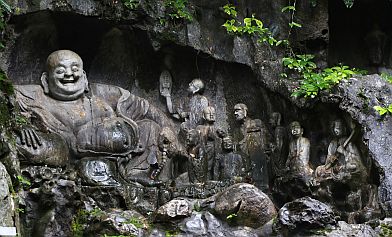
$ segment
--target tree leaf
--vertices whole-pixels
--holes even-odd
[[[283,7],[281,10],[281,12],[284,12],[288,10],[292,11],[296,11],[296,8],[293,6],[285,6],[287,7]]]

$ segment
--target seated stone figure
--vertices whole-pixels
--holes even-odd
[[[289,144],[289,153],[286,160],[285,167],[279,175],[275,178],[273,187],[272,189],[274,194],[280,202],[284,203],[302,197],[311,195],[311,191],[310,187],[312,183],[312,175],[313,171],[309,165],[310,145],[309,139],[303,137],[303,129],[298,121],[293,121],[289,127],[291,132],[292,138],[291,142]]]
[[[290,142],[289,149],[289,154],[286,163],[286,167],[291,173],[302,176],[310,177],[313,172],[312,168],[309,166],[310,144],[309,139],[303,137],[303,129],[299,122],[295,121],[290,124],[291,133],[294,139]]]
[[[362,177],[366,179],[367,175],[366,169],[362,162],[359,150],[345,135],[346,131],[342,120],[336,120],[331,123],[331,127],[334,137],[331,141],[328,147],[328,152],[325,164],[316,168],[315,174],[316,178],[326,178],[332,175],[336,175],[346,173],[354,175],[355,173],[358,178]]]
[[[381,213],[377,198],[377,186],[369,183],[369,171],[363,163],[361,153],[358,148],[352,140],[354,130],[350,136],[346,136],[346,129],[342,120],[334,120],[331,124],[331,130],[333,134],[333,139],[329,142],[328,151],[325,164],[317,167],[314,174],[317,182],[317,190],[316,195],[320,198],[324,199],[328,202],[335,203],[338,209],[345,211],[347,216],[343,216],[350,223],[364,222],[381,215]]]
[[[130,160],[124,164],[122,171],[124,177],[128,179],[148,180],[151,172],[150,167],[157,163],[156,153],[158,136],[164,121],[165,116],[149,104],[147,100],[140,98],[121,88],[109,85],[88,83],[87,76],[83,69],[82,59],[74,52],[67,50],[58,50],[49,55],[46,65],[47,72],[43,73],[41,78],[42,86],[36,85],[21,85],[16,87],[16,98],[24,115],[31,118],[37,129],[26,128],[22,131],[19,141],[20,147],[28,163],[38,163],[56,166],[63,166],[71,164],[80,158],[91,157],[119,158],[123,161]],[[99,158],[93,165],[87,162],[86,166],[98,167]],[[102,164],[101,167],[110,167]]]

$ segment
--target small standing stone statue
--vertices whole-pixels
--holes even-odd
[[[167,70],[165,70],[161,72],[161,73],[159,81],[160,84],[159,89],[160,93],[164,98],[165,96],[166,104],[167,108],[170,114],[173,114],[173,106],[171,97],[172,83],[172,77],[169,71]]]
[[[256,186],[264,190],[268,190],[268,175],[267,156],[265,153],[267,149],[268,140],[266,127],[260,119],[252,119],[247,116],[248,109],[245,104],[239,103],[234,106],[234,113],[237,121],[241,124],[240,128],[243,139],[239,142],[240,150],[244,153],[250,158],[246,162],[247,170],[250,164],[251,175]]]
[[[183,130],[187,131],[187,130],[196,128],[196,126],[202,124],[202,117],[204,108],[209,105],[208,99],[204,96],[202,94],[204,90],[204,83],[201,79],[197,78],[192,80],[189,84],[188,91],[191,96],[187,102],[189,103],[180,103],[178,108],[174,108],[171,98],[171,76],[168,71],[164,71],[161,75],[160,80],[160,94],[166,98],[166,104],[169,112],[174,118],[186,121],[181,125]]]
[[[216,164],[214,170],[215,176],[220,180],[240,180],[244,175],[245,167],[244,169],[243,163],[242,156],[234,151],[233,141],[231,136],[227,136],[222,139],[223,154],[218,154]]]
[[[284,149],[286,144],[286,131],[285,127],[281,126],[281,114],[278,112],[274,112],[271,116],[270,121],[269,121],[273,130],[272,155],[272,157],[270,161],[271,163],[271,167],[274,174],[272,175],[278,175],[284,167],[285,163],[284,153]]]
[[[187,132],[186,145],[187,143],[188,165],[188,171],[189,181],[192,183],[205,183],[208,178],[208,161],[205,156],[205,150],[202,142],[201,141],[201,135],[199,131],[195,129],[192,129]]]
[[[215,178],[213,175],[213,170],[215,161],[216,151],[216,142],[219,138],[217,137],[216,130],[214,125],[216,116],[214,107],[210,106],[207,106],[203,111],[203,116],[204,124],[202,125],[197,126],[196,130],[200,131],[201,137],[201,139],[204,144],[206,153],[206,157],[208,161],[209,180],[211,180]]]
[[[290,128],[293,139],[290,143],[289,148],[289,153],[288,158],[286,162],[286,168],[293,174],[307,177],[311,177],[313,170],[309,165],[310,145],[309,139],[303,137],[303,129],[299,122],[295,121],[290,124]]]
[[[387,35],[381,30],[379,25],[375,24],[371,30],[366,35],[364,39],[367,46],[368,50],[369,63],[373,66],[382,66],[384,59],[385,48],[387,40]]]

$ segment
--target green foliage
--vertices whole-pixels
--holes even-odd
[[[316,7],[317,5],[317,0],[310,0],[310,3],[312,7]]]
[[[5,0],[0,0],[0,9],[4,9],[4,11],[6,11],[10,13],[12,12],[12,9],[11,8]]]
[[[361,74],[362,72],[355,69],[351,69],[347,66],[342,65],[329,68],[326,68],[323,70],[318,69],[316,64],[312,61],[315,57],[312,55],[297,55],[294,57],[287,57],[283,58],[283,65],[289,69],[293,70],[298,73],[299,73],[301,82],[300,87],[295,90],[292,94],[293,97],[309,97],[313,98],[318,95],[319,92],[323,90],[327,90],[331,89],[334,85],[338,84],[341,80],[348,79],[352,76],[356,74]],[[284,76],[288,76],[285,73]]]
[[[132,217],[132,218],[128,220],[125,222],[123,223],[127,224],[131,224],[135,226],[136,228],[141,229],[139,228],[144,228],[144,226],[143,222],[139,219],[135,217]]]
[[[188,0],[165,0],[165,6],[169,8],[171,12],[169,15],[171,19],[184,19],[190,21],[194,20],[193,19],[192,15],[188,10],[187,8]]]
[[[179,231],[177,230],[169,230],[165,231],[165,237],[173,237],[178,235],[179,233]]]
[[[98,208],[94,208],[93,210],[89,211],[81,209],[80,209],[72,220],[71,224],[71,228],[73,236],[74,237],[82,237],[85,229],[89,220],[91,220],[91,217],[97,218],[101,218],[103,216],[104,212]]]
[[[392,236],[392,230],[391,226],[390,226],[386,224],[381,224],[380,227],[380,231],[379,236],[382,237],[388,237]]]
[[[127,9],[133,10],[137,8],[140,4],[140,0],[122,0],[123,3],[125,7],[129,8]]]
[[[197,211],[195,212],[200,212],[202,209],[200,204],[197,200],[197,202],[195,202],[193,206],[193,210]]]
[[[14,210],[18,213],[25,213],[25,209],[23,208],[17,208]]]
[[[314,59],[314,55],[304,54],[306,55],[296,55],[296,57],[284,57],[282,61],[284,66],[290,69],[300,73],[306,73],[314,71],[317,67],[315,63],[312,60]]]
[[[229,215],[225,218],[230,221],[230,220],[234,220],[238,215],[235,213],[233,213]]]
[[[27,118],[24,116],[20,114],[16,114],[18,115],[15,115],[15,119],[16,125],[27,125],[29,123]]]
[[[382,79],[386,80],[387,82],[392,83],[392,75],[391,75],[387,73],[381,73],[381,75],[380,75]]]
[[[228,15],[233,17],[237,17],[237,12],[235,6],[231,4],[226,4],[228,5],[223,6],[224,12]]]
[[[31,182],[27,179],[21,175],[18,175],[17,178],[19,182],[23,187],[27,189],[28,188],[31,186]]]
[[[354,0],[343,0],[344,3],[347,8],[351,8],[353,6],[354,2]]]
[[[388,107],[376,106],[373,107],[381,116],[387,114],[392,114],[392,105],[391,103]]]
[[[135,237],[132,235],[110,235],[104,234],[104,237]]]
[[[101,209],[97,208],[94,208],[94,209],[88,212],[87,212],[89,216],[96,218],[101,218],[104,214],[104,213]]]
[[[77,214],[72,220],[71,224],[72,236],[75,237],[83,237],[83,233],[86,226],[87,221],[89,216],[89,212],[85,210],[79,210]]]
[[[302,25],[294,21],[294,14],[296,10],[295,4],[296,6],[296,2],[295,0],[293,5],[289,5],[282,8],[281,10],[282,14],[284,12],[289,12],[291,14],[291,18],[289,24],[290,28],[296,27],[301,29]]]
[[[0,0],[0,32],[2,33],[5,29],[6,24],[5,19],[5,14],[6,12],[11,13],[12,11],[11,7],[7,4],[7,2],[3,0]],[[4,47],[3,42],[0,42],[0,48],[2,48]]]
[[[237,16],[237,12],[234,6],[229,4],[223,7],[225,13],[229,15],[233,19],[228,19],[222,26],[226,28],[226,31],[230,34],[241,35],[245,34],[251,36],[256,36],[259,43],[264,42],[262,43],[267,43],[272,46],[277,46],[283,43],[288,43],[288,40],[278,40],[273,37],[271,32],[268,28],[264,27],[263,22],[256,18],[254,14],[249,18],[244,18],[242,22],[235,18]]]
[[[0,91],[1,91],[9,95],[10,95],[14,93],[14,88],[12,83],[7,77],[5,73],[1,70],[0,71]]]

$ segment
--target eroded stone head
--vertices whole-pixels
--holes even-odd
[[[203,113],[203,119],[208,122],[211,123],[215,122],[216,116],[215,108],[211,106],[206,106],[208,107],[204,108]]]
[[[290,124],[291,134],[295,137],[301,137],[303,134],[303,129],[298,121],[294,121]]]
[[[237,121],[241,121],[245,119],[247,117],[247,113],[248,109],[246,105],[241,103],[239,103],[234,106],[234,114]]]
[[[188,91],[193,94],[200,93],[202,93],[204,89],[205,85],[204,87],[204,83],[200,78],[196,78],[192,80],[189,84]]]

